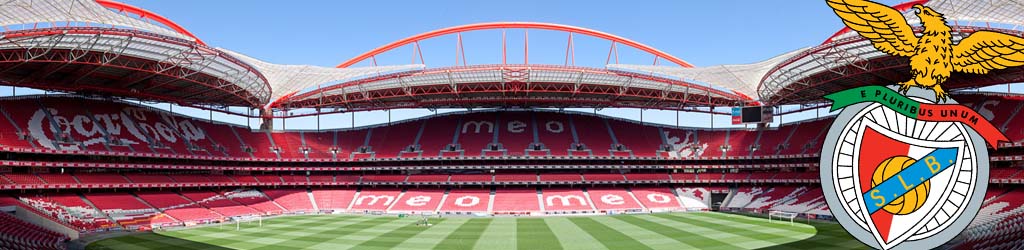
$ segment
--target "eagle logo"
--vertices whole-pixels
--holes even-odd
[[[977,31],[954,44],[952,30],[941,13],[922,5],[913,5],[921,27],[912,27],[900,11],[882,4],[865,0],[825,0],[849,28],[869,40],[876,49],[894,56],[909,57],[912,78],[893,86],[868,85],[840,91],[822,97],[832,102],[831,111],[838,111],[823,143],[819,171],[825,199],[833,216],[852,236],[870,247],[889,250],[932,249],[945,244],[965,230],[978,213],[984,200],[989,178],[988,148],[997,148],[1008,139],[997,127],[969,107],[959,104],[948,95],[941,85],[955,72],[985,75],[991,71],[1024,65],[1024,38],[990,31]]]
[[[828,4],[850,29],[871,41],[874,47],[881,51],[894,56],[909,57],[912,76],[910,80],[900,83],[899,91],[905,93],[912,87],[929,88],[933,90],[937,99],[946,100],[948,96],[941,86],[950,76],[952,72],[979,74],[987,74],[989,71],[1024,65],[1024,38],[991,31],[978,31],[954,44],[952,40],[951,30],[942,14],[929,7],[918,4],[913,6],[922,23],[921,37],[915,36],[915,31],[899,11],[889,6],[866,0],[825,0]]]

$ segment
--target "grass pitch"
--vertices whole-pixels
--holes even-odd
[[[376,216],[340,216],[330,215],[283,217],[264,220],[263,227],[244,223],[237,232],[234,224],[230,224],[156,233],[145,233],[103,240],[89,245],[87,250],[146,249],[482,249],[492,250],[513,249],[763,249],[860,249],[866,247],[849,236],[838,224],[822,223],[806,224],[770,223],[765,219],[731,214],[709,213],[678,213],[577,217],[463,218],[431,218],[429,227],[417,225],[418,217],[403,218]]]

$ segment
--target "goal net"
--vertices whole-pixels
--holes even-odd
[[[236,224],[236,231],[241,229],[244,226],[250,226],[254,224],[259,227],[262,227],[263,223],[262,221],[263,217],[258,215],[251,215],[247,216],[243,216],[235,217],[233,218]]]
[[[768,216],[769,220],[769,222],[780,221],[784,222],[784,221],[788,220],[791,226],[792,224],[793,226],[794,220],[799,214],[798,213],[782,211],[776,211],[774,210],[769,212]]]

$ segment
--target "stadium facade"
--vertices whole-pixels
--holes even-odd
[[[427,32],[381,46],[333,67],[272,64],[226,49],[212,47],[170,20],[141,8],[107,0],[39,1],[17,0],[0,7],[0,24],[8,28],[0,34],[0,80],[3,85],[67,93],[0,98],[0,208],[14,213],[0,213],[3,224],[23,227],[0,227],[0,245],[18,249],[64,249],[68,240],[96,232],[196,225],[255,215],[330,213],[395,213],[489,215],[603,214],[719,210],[751,212],[786,211],[828,221],[831,216],[818,183],[818,155],[831,117],[788,123],[775,128],[735,129],[665,126],[584,113],[554,110],[560,108],[630,108],[693,111],[697,107],[804,105],[813,109],[826,104],[822,96],[833,91],[910,77],[907,60],[876,51],[866,39],[843,29],[823,43],[752,64],[700,67],[636,41],[599,31],[558,24],[519,22],[469,24]],[[421,58],[408,65],[351,66],[398,47],[419,45],[419,41],[464,32],[495,29],[539,29],[600,38],[647,53],[674,66],[617,64],[610,50],[606,68],[535,64],[465,65],[430,69]],[[991,183],[982,212],[956,244],[964,248],[1000,248],[1019,244],[1020,226],[1024,197],[1017,186],[1024,178],[1020,166],[1024,137],[1024,98],[1016,94],[955,91],[1023,81],[1024,67],[999,70],[984,76],[957,76],[946,85],[956,99],[987,117],[1012,140],[992,153]],[[896,5],[914,23],[910,5],[923,3],[948,15],[956,40],[982,29],[1020,35],[1022,7],[986,1],[934,0]],[[349,129],[302,131],[271,128],[272,120],[334,113],[407,108],[467,108],[472,110]],[[262,129],[191,117],[125,100],[157,101],[263,119]],[[251,111],[240,114],[224,107],[243,107]]]

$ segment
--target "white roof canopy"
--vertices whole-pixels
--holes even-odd
[[[33,27],[41,28],[57,26],[85,26],[108,25],[120,28],[130,28],[192,41],[195,39],[160,25],[151,23],[145,20],[118,13],[100,5],[94,0],[9,0],[0,2],[0,25],[12,29],[23,29],[18,25],[25,25],[29,30]]]
[[[338,68],[307,65],[289,65],[275,64],[263,61],[227,49],[217,48],[254,67],[264,75],[272,90],[270,103],[286,95],[311,88],[327,87],[331,85],[376,75],[424,69],[425,65],[419,64],[349,68]]]
[[[757,89],[763,76],[776,65],[805,50],[806,48],[790,52],[759,62],[748,64],[720,65],[691,68],[686,68],[675,66],[636,65],[614,64],[607,65],[609,68],[613,68],[637,72],[651,73],[684,79],[688,79],[706,83],[715,86],[729,89],[741,94],[754,98],[758,96]]]

